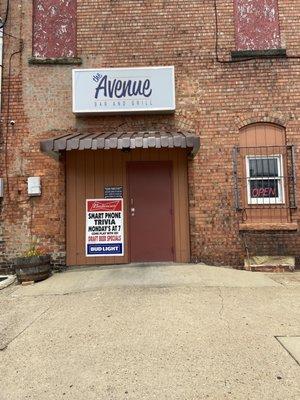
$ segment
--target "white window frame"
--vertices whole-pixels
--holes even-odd
[[[270,155],[246,155],[246,168],[247,190],[247,197],[249,205],[257,205],[284,204],[285,202],[284,179],[283,158],[281,154],[274,154]],[[278,178],[274,177],[268,178],[269,177],[253,178],[250,177],[250,159],[277,159]],[[269,180],[273,179],[278,181],[278,197],[270,198],[272,197],[267,197],[255,198],[251,197],[250,182],[260,180]]]

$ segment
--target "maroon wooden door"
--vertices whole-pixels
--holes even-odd
[[[129,232],[130,236],[129,240],[130,254],[131,262],[168,261],[174,261],[173,230],[172,173],[172,163],[163,161],[159,162],[128,162],[128,182]]]

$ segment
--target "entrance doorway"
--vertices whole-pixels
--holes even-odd
[[[136,261],[172,261],[180,263],[190,262],[190,246],[189,225],[187,159],[187,152],[182,149],[138,149],[126,153],[119,150],[99,150],[66,151],[66,225],[67,265],[105,265],[124,264]],[[123,187],[124,223],[124,256],[104,256],[86,257],[85,249],[86,233],[86,199],[104,199],[106,187]],[[131,197],[135,202],[135,221],[129,212],[131,207],[130,202]],[[142,220],[138,222],[140,213]],[[139,248],[143,254],[138,254]]]
[[[128,214],[130,237],[130,258],[131,262],[145,262],[174,261],[173,197],[172,178],[173,170],[171,161],[151,161],[143,162],[127,162],[128,186]]]

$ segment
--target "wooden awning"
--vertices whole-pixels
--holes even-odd
[[[199,136],[192,132],[186,131],[135,131],[133,132],[123,132],[73,133],[65,133],[59,136],[41,141],[40,146],[42,151],[50,154],[57,153],[61,151],[82,150],[89,149],[94,150],[103,149],[107,150],[112,149],[119,149],[152,148],[162,149],[163,148],[186,148],[190,150],[190,154],[193,156],[198,152],[200,145],[200,140]]]

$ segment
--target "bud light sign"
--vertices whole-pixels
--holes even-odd
[[[73,70],[73,112],[77,114],[120,113],[149,112],[173,112],[175,109],[174,67],[121,68],[97,69],[83,69]]]
[[[90,200],[86,200],[86,257],[97,256],[123,256],[124,254],[123,214],[123,199],[94,199]]]

